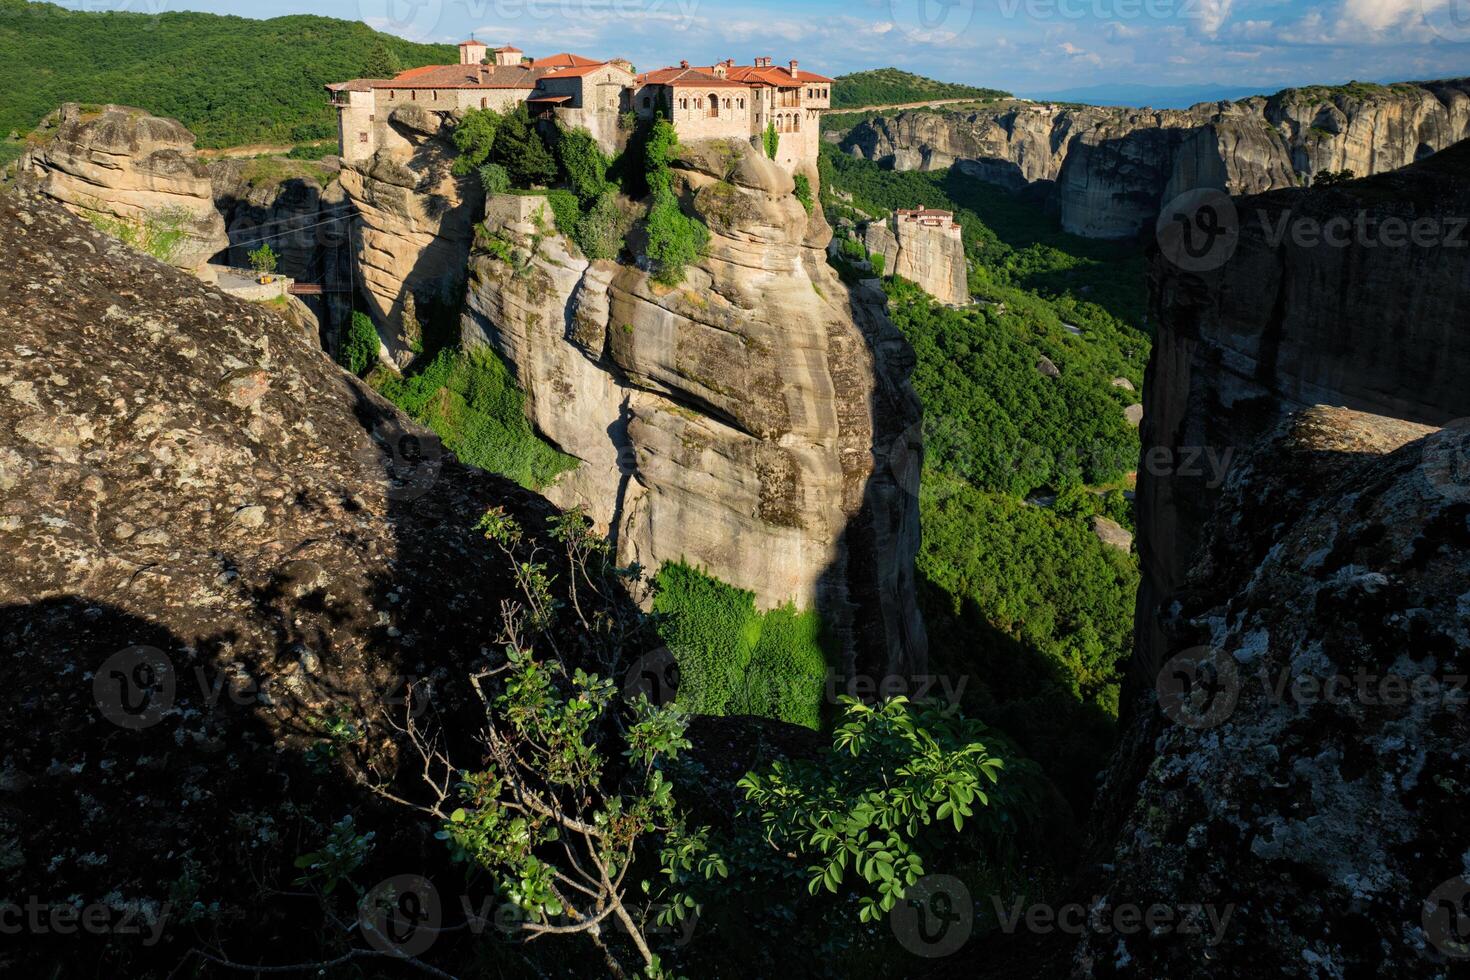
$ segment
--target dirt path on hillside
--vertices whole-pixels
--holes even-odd
[[[254,144],[224,148],[201,149],[197,152],[201,158],[227,158],[252,157],[270,154],[282,155],[288,153],[295,147],[291,144],[282,145],[262,144]]]
[[[847,108],[826,108],[816,110],[822,114],[833,114],[866,113],[893,110],[899,110],[965,103],[971,103],[983,101],[973,97],[932,100],[899,104],[875,105]]]

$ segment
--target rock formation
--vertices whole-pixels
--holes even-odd
[[[362,874],[369,882],[401,871],[401,862],[433,861],[444,849],[400,813],[382,811],[348,773],[351,746],[313,768],[307,749],[323,744],[322,720],[342,716],[376,733],[362,744],[390,780],[396,764],[382,737],[380,707],[400,711],[409,679],[435,677],[436,690],[474,700],[462,678],[500,631],[500,601],[515,595],[513,566],[473,530],[478,514],[500,505],[553,553],[546,522],[556,510],[510,482],[461,465],[432,438],[321,354],[316,342],[270,310],[229,297],[118,243],[47,200],[0,196],[0,409],[0,644],[16,674],[0,701],[7,737],[0,769],[0,888],[39,902],[105,906],[113,920],[128,911],[139,935],[31,933],[8,937],[0,951],[0,971],[23,976],[54,969],[88,974],[123,955],[129,975],[163,976],[197,941],[190,914],[212,917],[226,953],[248,960],[264,947],[281,960],[315,956],[319,929],[304,943],[301,913],[240,870],[243,855],[273,876],[326,832],[319,823],[352,812],[387,844]],[[107,686],[137,679],[139,646],[152,649],[172,682],[152,703]]]
[[[1470,249],[1439,239],[1392,247],[1381,236],[1391,219],[1447,231],[1461,226],[1470,204],[1470,142],[1406,169],[1329,189],[1280,191],[1240,200],[1241,214],[1321,221],[1364,214],[1367,238],[1342,245],[1274,243],[1253,217],[1245,219],[1234,258],[1213,272],[1184,272],[1156,254],[1151,267],[1152,310],[1160,329],[1148,375],[1139,494],[1139,546],[1143,569],[1131,705],[1120,750],[1093,816],[1096,861],[1087,893],[1103,895],[1101,916],[1123,904],[1200,912],[1197,929],[1170,928],[1087,934],[1076,950],[1074,976],[1448,977],[1465,950],[1459,904],[1470,889],[1470,838],[1459,819],[1467,783],[1465,677],[1470,665],[1470,471],[1466,468],[1470,399],[1462,368],[1470,349]]]
[[[1141,678],[1152,678],[1164,651],[1151,623],[1192,562],[1233,456],[1273,431],[1287,415],[1316,404],[1339,405],[1376,415],[1439,426],[1470,415],[1470,394],[1463,368],[1470,353],[1470,230],[1463,226],[1470,209],[1470,142],[1462,144],[1410,168],[1331,188],[1280,191],[1239,199],[1240,233],[1235,253],[1217,269],[1198,273],[1181,270],[1155,249],[1150,263],[1151,321],[1160,324],[1146,381],[1138,501],[1142,582],[1139,603]],[[1345,248],[1291,230],[1321,227],[1336,218],[1356,224],[1361,213],[1363,232],[1354,229]],[[1434,228],[1422,248],[1411,243],[1410,228]]]
[[[914,608],[913,558],[918,544],[917,482],[919,405],[907,382],[913,356],[872,295],[847,289],[823,260],[831,234],[819,210],[809,216],[793,193],[793,180],[742,141],[682,145],[675,170],[684,200],[711,228],[710,246],[677,288],[660,286],[638,267],[585,260],[569,241],[549,231],[549,208],[537,197],[501,196],[489,202],[483,246],[471,260],[463,343],[492,345],[507,358],[527,396],[527,412],[544,435],[583,463],[547,494],[563,506],[580,505],[615,537],[622,557],[653,568],[668,560],[687,560],[756,595],[764,608],[788,601],[818,609],[863,671],[911,671],[924,660],[923,630]]]
[[[395,109],[391,122],[409,149],[384,148],[365,161],[344,165],[340,179],[347,201],[356,209],[352,247],[359,283],[389,350],[401,364],[411,356],[400,332],[405,299],[412,292],[420,309],[436,304],[454,306],[462,295],[465,268],[483,195],[477,177],[456,177],[449,171],[456,153],[440,136],[448,114]]]
[[[871,222],[863,227],[863,241],[870,254],[883,256],[883,272],[911,280],[943,304],[962,305],[969,303],[968,268],[960,227],[949,220],[914,218],[900,214],[883,222]]]
[[[1351,170],[1360,177],[1403,167],[1470,136],[1470,79],[1435,82],[1297,89],[1235,102],[1203,103],[1182,112],[1061,106],[1022,102],[971,112],[911,112],[870,120],[852,129],[843,144],[849,151],[899,169],[938,169],[952,166],[979,179],[1013,188],[1042,185],[1066,230],[1091,237],[1131,237],[1148,226],[1166,203],[1186,191],[1207,186],[1238,195],[1298,186],[1321,170]]]
[[[195,153],[195,136],[175,120],[159,118],[137,109],[112,104],[94,111],[70,102],[41,124],[39,132],[55,132],[21,161],[21,170],[34,180],[42,193],[107,226],[127,226],[140,236],[152,237],[157,244],[155,250],[171,264],[207,278],[209,260],[228,245],[224,223],[213,203],[209,173]]]

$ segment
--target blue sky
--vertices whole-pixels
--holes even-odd
[[[419,40],[456,42],[472,32],[486,42],[514,44],[534,54],[566,50],[629,58],[641,69],[675,63],[682,57],[696,63],[770,55],[782,63],[792,58],[828,75],[889,64],[948,80],[1000,87],[1024,94],[1097,85],[1220,87],[1268,92],[1294,84],[1430,78],[1470,74],[1470,0],[804,0],[313,0],[63,0],[67,7],[157,12],[187,9],[261,17],[307,12],[364,21],[379,29]]]

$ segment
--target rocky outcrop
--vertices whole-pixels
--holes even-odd
[[[1159,325],[1145,387],[1138,503],[1142,581],[1139,601],[1140,679],[1150,684],[1164,653],[1154,620],[1192,563],[1232,458],[1275,429],[1285,416],[1315,404],[1340,405],[1372,414],[1438,426],[1470,415],[1470,396],[1462,366],[1470,356],[1470,236],[1462,217],[1470,213],[1470,145],[1468,141],[1410,168],[1337,187],[1274,192],[1238,200],[1239,236],[1232,253],[1216,255],[1220,267],[1195,273],[1180,269],[1163,250],[1155,249],[1150,259],[1151,321]],[[1342,248],[1311,232],[1337,219],[1353,226]],[[1423,247],[1412,244],[1410,228],[1424,229]]]
[[[937,169],[952,166],[971,176],[1015,189],[1040,185],[1068,231],[1089,237],[1128,238],[1149,226],[1169,200],[1201,186],[1240,195],[1298,186],[1324,168],[1365,176],[1403,167],[1470,136],[1470,79],[1433,82],[1295,89],[1235,102],[1203,103],[1182,112],[1061,106],[1023,102],[966,112],[906,112],[895,117],[874,119],[853,128],[842,145],[852,153],[901,169]]]
[[[869,222],[860,229],[863,245],[871,256],[882,256],[882,269],[885,275],[896,275],[915,283],[943,304],[962,305],[969,303],[968,264],[959,226],[948,222],[917,220],[896,216],[880,222]]]
[[[1467,786],[1465,677],[1470,664],[1470,473],[1465,466],[1470,407],[1462,366],[1470,352],[1470,250],[1443,239],[1393,246],[1379,236],[1396,221],[1444,231],[1460,226],[1470,204],[1470,144],[1461,144],[1418,165],[1327,190],[1275,192],[1238,201],[1243,217],[1259,211],[1273,222],[1364,218],[1365,240],[1307,245],[1289,235],[1278,243],[1251,216],[1243,220],[1236,253],[1218,269],[1187,273],[1156,253],[1151,264],[1152,309],[1160,330],[1148,374],[1138,501],[1142,570],[1137,651],[1122,745],[1094,813],[1095,864],[1090,874],[1096,921],[1117,924],[1122,907],[1167,910],[1165,927],[1089,931],[1076,950],[1074,976],[1450,977],[1466,952],[1462,915],[1470,840],[1460,815]]]
[[[176,121],[153,116],[142,110],[112,104],[93,111],[70,102],[42,123],[37,131],[50,137],[26,155],[20,165],[42,193],[120,233],[125,226],[135,238],[153,243],[153,251],[174,266],[208,277],[207,262],[228,245],[224,223],[213,203],[209,171],[196,155],[194,135]]]
[[[819,610],[854,662],[882,673],[914,669],[924,658],[923,630],[914,608],[913,558],[918,545],[917,482],[919,405],[907,382],[913,356],[871,294],[849,291],[823,261],[830,234],[819,210],[810,216],[793,194],[793,180],[742,142],[682,146],[676,172],[682,197],[711,229],[710,245],[677,288],[662,287],[638,266],[586,261],[566,239],[549,232],[549,208],[537,197],[504,196],[491,199],[482,244],[471,262],[463,342],[492,345],[507,358],[527,396],[527,411],[540,432],[583,463],[547,493],[560,504],[583,506],[616,540],[621,557],[654,569],[664,561],[687,560],[756,595],[762,607],[791,601]]]
[[[210,947],[252,962],[263,941],[277,960],[318,956],[320,929],[240,872],[240,851],[217,845],[221,827],[234,827],[252,863],[290,877],[294,858],[348,810],[386,844],[361,871],[368,882],[397,873],[405,860],[433,864],[444,848],[400,813],[385,812],[352,776],[358,749],[370,753],[373,779],[393,779],[397,765],[381,712],[402,713],[407,683],[428,678],[450,705],[475,701],[463,679],[501,627],[500,601],[517,595],[513,568],[472,527],[488,507],[502,507],[550,550],[561,549],[545,535],[553,507],[510,482],[461,465],[431,437],[326,358],[311,338],[266,308],[231,298],[103,236],[52,202],[0,195],[0,437],[0,644],[15,675],[0,699],[7,744],[0,765],[0,888],[48,907],[95,906],[138,932],[27,930],[2,944],[0,971],[22,976],[53,969],[89,974],[123,954],[131,976],[163,976],[196,944],[191,913],[218,919]],[[309,751],[331,745],[321,723],[340,718],[373,733],[313,761]]]
[[[457,177],[450,172],[456,153],[439,135],[446,115],[403,107],[393,113],[392,123],[407,149],[384,148],[365,161],[344,164],[340,179],[347,200],[356,210],[352,247],[359,283],[390,353],[402,364],[412,356],[401,330],[405,300],[412,293],[420,310],[437,304],[446,307],[456,306],[464,288],[464,272],[483,196],[477,176]]]

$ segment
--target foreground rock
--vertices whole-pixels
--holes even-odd
[[[542,433],[583,463],[548,493],[559,504],[582,506],[615,537],[622,557],[655,569],[664,561],[689,561],[756,595],[763,608],[790,601],[818,609],[859,669],[887,673],[918,669],[924,658],[923,629],[914,610],[913,559],[918,543],[917,478],[920,407],[907,381],[913,355],[875,300],[845,287],[823,260],[830,233],[819,211],[809,216],[794,195],[792,179],[739,141],[685,146],[676,170],[684,196],[712,231],[710,246],[677,288],[662,287],[637,267],[586,260],[567,239],[547,232],[550,210],[540,198],[504,195],[489,202],[484,249],[472,258],[463,343],[492,345],[506,357],[527,394],[527,412]]]
[[[91,975],[124,958],[128,976],[164,976],[180,962],[204,922],[224,953],[249,962],[313,960],[329,946],[315,901],[284,901],[242,868],[286,885],[296,856],[326,840],[329,825],[351,811],[380,845],[360,874],[367,883],[438,857],[443,848],[405,811],[381,811],[351,777],[359,748],[391,780],[396,764],[380,709],[400,710],[408,679],[433,677],[458,698],[466,672],[500,631],[500,600],[514,595],[513,569],[472,527],[488,506],[503,506],[541,541],[553,507],[505,480],[464,467],[321,353],[312,338],[262,307],[232,299],[171,268],[130,251],[49,202],[0,197],[0,325],[0,642],[14,675],[0,702],[7,743],[0,764],[0,882],[5,893],[52,905],[103,907],[114,924],[127,914],[139,934],[25,932],[0,946],[0,969],[21,977],[58,970]],[[322,725],[340,716],[369,734],[313,763],[307,751],[332,744]],[[149,669],[172,680],[152,701],[142,696]]]
[[[1351,170],[1360,177],[1401,168],[1470,136],[1470,79],[1377,86],[1294,89],[1235,102],[1203,103],[1182,112],[1014,103],[970,112],[911,112],[870,120],[852,129],[842,144],[849,151],[903,170],[955,167],[971,176],[1015,189],[1039,185],[1058,212],[1064,229],[1080,235],[1108,238],[1131,237],[1150,225],[1165,204],[1186,191],[1205,186],[1240,195],[1298,186],[1321,170]]]
[[[1075,976],[1451,977],[1467,950],[1459,910],[1470,889],[1470,837],[1461,818],[1470,781],[1465,676],[1470,673],[1470,477],[1466,467],[1470,403],[1461,366],[1470,352],[1470,248],[1275,245],[1245,222],[1236,254],[1218,270],[1187,274],[1155,254],[1151,270],[1152,304],[1159,332],[1148,374],[1139,493],[1139,549],[1143,571],[1137,640],[1122,745],[1092,818],[1096,864],[1083,893],[1101,895],[1103,922],[1124,905],[1194,917],[1190,926],[1088,934],[1076,950]],[[1470,143],[1407,169],[1325,191],[1277,192],[1240,201],[1242,209],[1321,220],[1363,212],[1375,230],[1387,218],[1457,224],[1470,204]]]
[[[176,121],[153,116],[142,110],[112,104],[92,112],[70,102],[42,123],[40,130],[50,137],[22,160],[21,167],[43,194],[119,233],[125,226],[136,239],[153,242],[153,252],[175,266],[208,278],[207,262],[229,244],[223,219],[215,208],[208,170],[196,155],[194,135]]]

